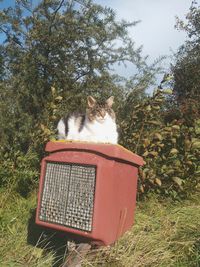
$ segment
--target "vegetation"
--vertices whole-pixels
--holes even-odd
[[[179,102],[184,102],[185,98],[189,99],[199,101],[199,93],[200,87],[199,89],[200,65],[200,56],[199,41],[200,31],[199,22],[200,12],[199,7],[196,1],[193,1],[192,6],[191,4],[190,10],[186,17],[187,21],[187,24],[177,18],[177,23],[176,27],[181,30],[183,30],[187,33],[188,37],[187,41],[180,47],[178,52],[176,56],[176,61],[172,69],[174,74],[174,91]],[[196,110],[199,111],[199,109]]]
[[[150,266],[156,267],[165,266],[181,267],[192,266],[199,266],[199,261],[200,257],[199,250],[199,232],[198,228],[199,222],[199,217],[198,213],[199,207],[199,202],[196,198],[191,199],[193,204],[189,202],[175,203],[166,199],[163,201],[159,200],[154,196],[150,196],[146,201],[139,204],[136,211],[136,218],[135,225],[132,230],[126,234],[114,247],[103,249],[92,263],[92,266],[98,266],[98,262],[105,266],[125,266],[129,267]],[[85,266],[90,266],[89,256],[88,261]],[[193,221],[189,220],[190,216],[193,216]]]
[[[185,196],[193,192],[199,187],[200,177],[200,167],[199,163],[200,155],[200,119],[195,119],[191,125],[192,117],[190,117],[190,124],[187,123],[188,119],[184,120],[184,114],[178,114],[178,118],[173,118],[175,110],[167,109],[167,104],[171,99],[172,89],[162,89],[158,88],[152,96],[142,101],[131,109],[131,100],[124,109],[127,113],[129,110],[129,116],[124,116],[121,122],[120,126],[122,133],[121,141],[123,145],[143,156],[146,163],[144,167],[140,171],[140,191],[143,193],[152,189],[157,192],[176,198],[178,196]]]
[[[55,132],[55,127],[58,120],[64,113],[77,108],[83,109],[88,94],[100,97],[104,97],[115,94],[116,104],[125,99],[126,91],[125,85],[126,81],[119,76],[110,74],[114,64],[124,64],[128,61],[132,63],[136,73],[133,80],[138,87],[137,94],[144,93],[145,88],[154,81],[154,73],[158,70],[155,65],[148,67],[141,55],[141,48],[135,48],[135,43],[128,37],[128,28],[137,24],[137,22],[129,23],[122,21],[117,23],[114,12],[110,8],[102,7],[89,0],[75,1],[59,0],[41,1],[37,6],[33,6],[31,1],[16,1],[15,6],[2,10],[0,14],[0,32],[4,37],[5,41],[0,47],[0,60],[1,64],[0,73],[0,121],[1,125],[0,134],[1,141],[0,152],[0,159],[2,163],[0,169],[0,186],[16,182],[16,187],[20,190],[29,192],[37,179],[37,172],[39,168],[39,163],[44,152],[44,145]]]
[[[127,232],[114,246],[101,248],[95,251],[91,251],[83,261],[83,266],[88,267],[92,266],[115,267],[128,266],[145,267],[149,266],[156,267],[195,267],[199,266],[200,256],[199,246],[200,236],[200,216],[199,195],[195,194],[193,197],[181,202],[175,202],[168,199],[163,200],[154,195],[149,196],[137,205],[136,213],[135,224],[131,231]],[[66,247],[66,241],[64,237],[61,238],[55,231],[48,231],[35,226],[34,223],[34,212],[36,204],[36,193],[34,192],[26,199],[16,194],[12,195],[7,192],[2,192],[0,199],[2,209],[0,214],[1,218],[0,247],[0,266],[5,267],[21,267],[25,266],[38,267],[48,267],[52,266],[52,262],[57,263],[62,260]]]
[[[115,103],[120,135],[120,144],[144,157],[146,164],[139,172],[138,199],[144,200],[138,203],[135,227],[114,246],[98,251],[84,259],[85,266],[99,266],[99,259],[103,260],[103,266],[141,266],[199,266],[200,261],[199,248],[200,235],[199,230],[199,213],[198,195],[200,187],[200,135],[199,44],[199,20],[200,8],[194,0],[187,16],[188,24],[177,19],[177,28],[186,30],[189,38],[178,51],[170,75],[165,75],[161,83],[151,97],[145,93],[146,89],[155,82],[155,75],[161,70],[157,61],[149,67],[141,54],[141,47],[136,48],[134,42],[129,38],[128,31],[129,27],[136,26],[137,22],[129,23],[125,21],[118,22],[113,11],[109,8],[98,5],[89,0],[42,0],[35,6],[28,0],[20,0],[12,7],[0,11],[0,32],[5,40],[0,46],[0,185],[1,197],[0,224],[1,228],[0,245],[0,266],[51,266],[53,260],[59,263],[65,251],[66,239],[57,238],[57,233],[36,228],[34,234],[29,231],[36,226],[33,224],[36,195],[41,159],[44,154],[44,145],[50,138],[55,137],[55,126],[59,118],[66,112],[79,108],[84,109],[86,97],[91,94],[98,98],[105,98],[111,95],[115,95]],[[129,80],[112,73],[116,64],[125,64],[131,61],[134,73]],[[36,240],[31,240],[34,235]],[[54,240],[62,240],[60,243]]]
[[[199,7],[194,0],[187,16],[188,21],[187,25],[178,20],[177,27],[181,28],[187,31],[188,35],[191,40],[187,40],[185,44],[180,48],[177,54],[175,63],[172,67],[171,74],[165,75],[160,85],[151,97],[142,98],[136,105],[134,97],[134,91],[130,93],[121,109],[120,113],[121,117],[120,126],[122,132],[121,137],[121,141],[123,145],[143,156],[146,162],[145,166],[140,172],[140,188],[141,192],[146,192],[152,189],[157,192],[175,197],[185,196],[193,192],[199,187],[200,179],[200,103],[199,72],[200,68],[199,61],[199,17],[200,11]]]

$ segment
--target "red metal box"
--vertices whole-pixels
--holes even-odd
[[[56,141],[47,143],[46,150],[50,154],[42,160],[36,219],[36,223],[40,225],[84,237],[94,243],[101,245],[108,245],[115,242],[119,237],[133,225],[134,219],[134,211],[136,203],[137,179],[138,167],[143,165],[143,159],[135,154],[118,145]]]

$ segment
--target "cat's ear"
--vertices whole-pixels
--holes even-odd
[[[95,106],[96,102],[96,101],[92,96],[88,96],[87,100],[88,106],[89,107],[91,108]]]
[[[114,102],[114,96],[109,97],[106,101],[106,104],[111,108]]]

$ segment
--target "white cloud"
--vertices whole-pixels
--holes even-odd
[[[130,35],[136,43],[137,46],[142,45],[144,46],[143,50],[145,55],[148,54],[151,60],[153,60],[161,55],[170,55],[170,49],[175,51],[184,41],[186,36],[184,32],[177,31],[174,27],[175,23],[175,15],[183,19],[189,10],[191,2],[187,0],[122,0],[93,0],[97,3],[108,6],[112,8],[116,11],[117,18],[121,19],[125,19],[131,21],[141,20],[141,23],[131,29],[130,30]]]

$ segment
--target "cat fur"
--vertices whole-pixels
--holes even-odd
[[[115,120],[115,114],[112,108],[112,106],[114,99],[112,96],[103,103],[99,103],[90,95],[87,100],[88,105],[85,114],[73,113],[63,118],[59,121],[57,126],[58,134],[58,139],[64,139],[74,141],[80,141],[93,142],[106,143],[117,144],[118,140],[117,126]]]

